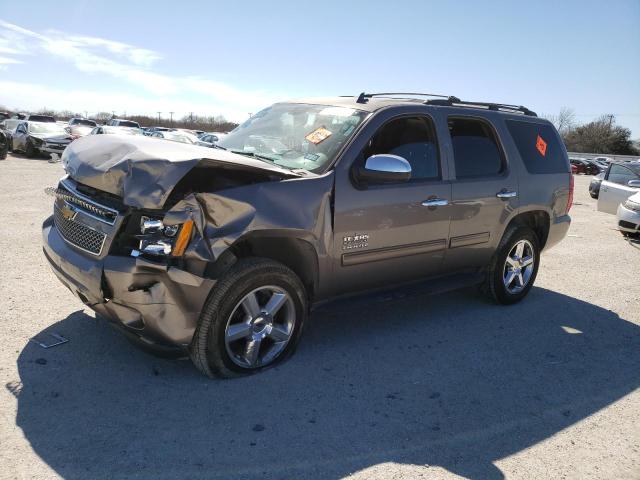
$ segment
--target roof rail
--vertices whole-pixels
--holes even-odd
[[[444,95],[425,93],[398,92],[380,93],[368,93],[362,92],[358,97],[356,101],[358,103],[367,103],[368,99],[373,97],[380,96],[408,96],[412,97],[416,96],[433,97],[443,98],[446,99],[456,97],[451,97]]]
[[[474,107],[483,108],[495,111],[514,112],[518,112],[528,116],[532,116],[537,117],[537,114],[526,107],[508,104],[481,102],[463,101],[455,97],[450,97],[445,100],[436,99],[438,100],[428,100],[423,103],[430,105],[451,106]]]

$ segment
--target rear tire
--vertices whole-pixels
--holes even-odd
[[[254,257],[239,260],[218,282],[212,290],[200,316],[199,323],[190,346],[190,358],[198,370],[209,377],[231,378],[251,374],[278,364],[292,354],[298,343],[308,312],[308,300],[303,284],[294,272],[282,264],[268,259]]]
[[[507,229],[487,269],[486,279],[481,289],[488,297],[500,304],[506,305],[518,302],[528,294],[534,283],[540,263],[540,250],[538,238],[529,227],[514,225]],[[518,254],[518,247],[522,247],[522,253]]]

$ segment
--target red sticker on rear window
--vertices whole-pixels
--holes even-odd
[[[542,156],[545,156],[546,152],[547,144],[542,138],[539,134],[537,137],[536,146],[537,149]]]

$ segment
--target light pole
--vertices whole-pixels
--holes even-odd
[[[158,125],[160,122],[160,117],[161,113],[160,111],[156,112],[158,113]]]
[[[174,112],[173,111],[169,112],[170,114],[170,126],[173,127],[173,116]]]

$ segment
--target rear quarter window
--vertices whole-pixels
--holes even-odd
[[[507,127],[513,139],[528,172],[534,174],[567,173],[568,169],[565,159],[565,151],[564,147],[561,143],[555,130],[551,125],[522,121],[510,120],[506,120]]]

